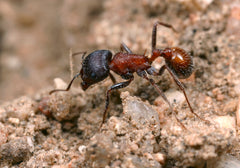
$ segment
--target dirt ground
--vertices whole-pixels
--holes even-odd
[[[63,1],[51,0],[33,1],[29,0],[9,1],[0,1],[0,135],[0,167],[49,168],[47,167],[62,168],[92,167],[97,168],[105,167],[110,168],[147,168],[151,167],[162,168],[182,167],[207,168],[235,168],[240,167],[240,151],[239,138],[240,116],[240,57],[240,1],[228,0],[135,0],[131,1],[113,0],[67,0]],[[89,53],[98,49],[107,49],[115,53],[119,51],[120,43],[124,42],[135,53],[151,55],[151,37],[153,24],[158,20],[173,25],[177,32],[162,26],[158,26],[157,37],[157,47],[162,48],[176,46],[183,48],[193,56],[194,68],[194,73],[187,79],[182,80],[194,112],[209,122],[204,122],[191,113],[183,94],[167,72],[158,77],[153,77],[159,87],[163,90],[173,107],[185,129],[177,122],[169,107],[148,82],[137,76],[129,87],[113,92],[110,99],[109,116],[99,131],[105,104],[106,90],[113,84],[109,78],[84,91],[78,86],[82,79],[77,79],[69,92],[59,92],[49,95],[49,91],[55,88],[65,88],[71,78],[69,59],[70,47],[73,52],[85,51]],[[81,56],[75,56],[73,60],[73,70],[76,74],[81,67]],[[165,63],[160,57],[152,64],[157,70]],[[123,81],[118,75],[114,74],[118,82]]]

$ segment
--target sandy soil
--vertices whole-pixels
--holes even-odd
[[[218,168],[229,167],[240,167],[239,142],[240,110],[240,47],[240,2],[224,0],[220,1],[198,0],[189,1],[181,0],[143,0],[123,1],[119,0],[63,1],[27,1],[0,1],[0,107],[0,167],[45,167],[64,168],[87,167],[143,167],[169,168],[174,167]],[[84,91],[80,88],[78,79],[69,92],[59,92],[49,95],[49,91],[55,88],[65,88],[70,80],[69,63],[69,47],[73,52],[82,51],[90,52],[99,49],[108,49],[115,53],[119,50],[120,42],[126,43],[134,53],[145,53],[150,56],[152,25],[158,20],[171,24],[179,32],[175,33],[170,29],[159,26],[157,36],[157,47],[162,48],[176,46],[186,49],[193,57],[195,71],[188,79],[182,80],[195,113],[211,123],[206,123],[192,114],[181,91],[176,85],[169,74],[165,72],[162,76],[153,78],[165,93],[182,123],[188,129],[183,129],[176,120],[167,105],[148,82],[136,76],[134,80],[129,87],[112,93],[110,101],[109,114],[107,121],[99,131],[105,104],[105,92],[112,83],[109,78]],[[75,56],[73,67],[74,72],[78,72],[81,67],[81,56]],[[157,59],[152,65],[158,69],[164,63],[162,59]],[[117,81],[124,81],[115,74]]]

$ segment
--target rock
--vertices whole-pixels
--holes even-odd
[[[30,147],[27,142],[27,139],[25,138],[21,138],[19,139],[13,140],[9,142],[2,145],[1,144],[0,151],[0,158],[1,160],[0,165],[3,166],[9,164],[16,164],[28,159],[30,155]]]
[[[226,128],[231,129],[234,133],[235,131],[236,125],[236,121],[235,117],[227,116],[217,116],[219,117],[214,117],[213,120],[220,128]]]
[[[61,91],[52,93],[50,97],[48,102],[46,103],[49,107],[50,112],[51,111],[52,116],[58,120],[59,121],[65,120],[69,120],[80,115],[78,109],[73,110],[75,109],[71,108],[74,106],[78,108],[81,108],[86,105],[86,101],[84,97],[85,97],[85,93],[80,89],[77,89],[71,88],[71,91]],[[54,81],[56,86],[56,89],[64,89],[68,86],[67,85],[62,79],[58,78],[57,77]],[[48,109],[49,108],[44,108],[44,109]]]
[[[174,125],[169,124],[169,128],[164,127],[161,132],[161,137],[160,146],[167,151],[167,156],[177,161],[176,165],[180,167],[184,166],[189,167],[202,166],[208,161],[214,159],[218,159],[221,154],[232,148],[235,144],[237,140],[236,136],[236,132],[234,131],[233,127],[230,123],[230,126],[226,125],[222,125],[222,127],[204,125],[196,122],[196,123],[193,122],[186,126],[187,130],[179,132],[174,131]],[[232,122],[235,119],[226,117],[222,118]]]
[[[156,136],[160,134],[160,123],[158,114],[148,103],[142,102],[139,98],[135,97],[131,97],[128,92],[124,92],[120,94],[123,101],[123,110],[126,117],[130,119],[130,122],[136,126],[137,128],[146,127],[146,126],[150,128],[154,133]]]

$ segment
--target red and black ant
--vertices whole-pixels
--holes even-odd
[[[74,80],[80,75],[82,79],[81,86],[84,91],[90,86],[103,80],[109,76],[114,83],[107,91],[106,95],[105,110],[103,115],[103,119],[100,128],[105,121],[107,113],[109,103],[110,91],[126,87],[132,82],[134,78],[133,73],[135,72],[141,77],[149,81],[154,87],[157,91],[168,104],[172,113],[174,113],[177,120],[184,129],[185,127],[176,116],[170,103],[165,95],[162,90],[158,87],[153,79],[149,78],[147,74],[151,75],[158,76],[162,75],[165,69],[169,72],[178,86],[183,92],[186,99],[188,105],[192,113],[196,116],[202,120],[206,121],[196,114],[193,110],[189,102],[188,98],[186,94],[183,86],[179,79],[183,79],[187,78],[192,74],[193,70],[193,61],[191,56],[184,50],[178,47],[167,48],[163,49],[156,49],[156,38],[157,26],[160,25],[170,28],[174,31],[176,30],[171,25],[158,21],[153,25],[152,36],[152,51],[150,59],[146,55],[134,54],[123,42],[121,45],[121,52],[116,53],[112,59],[112,53],[108,50],[97,50],[91,53],[87,57],[83,58],[86,53],[83,54],[82,69],[73,78],[66,89],[56,89],[51,91],[50,94],[57,91],[68,91],[70,88]],[[158,71],[150,64],[158,57],[162,57],[165,59],[165,63]],[[116,82],[115,78],[110,72],[110,70],[121,76],[126,81],[115,84]]]

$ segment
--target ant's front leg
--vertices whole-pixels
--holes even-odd
[[[114,76],[110,73],[109,72],[109,76],[111,80],[113,83],[114,84],[116,84],[116,80]]]
[[[134,77],[132,76],[128,81],[115,84],[111,86],[108,90],[106,94],[105,110],[106,111],[104,111],[102,123],[101,122],[100,129],[105,121],[107,114],[107,112],[109,104],[109,100],[110,94],[112,90],[120,89],[126,87],[133,81]]]
[[[120,50],[123,52],[124,49],[127,53],[131,54],[132,52],[127,46],[126,44],[122,42],[120,46]]]

